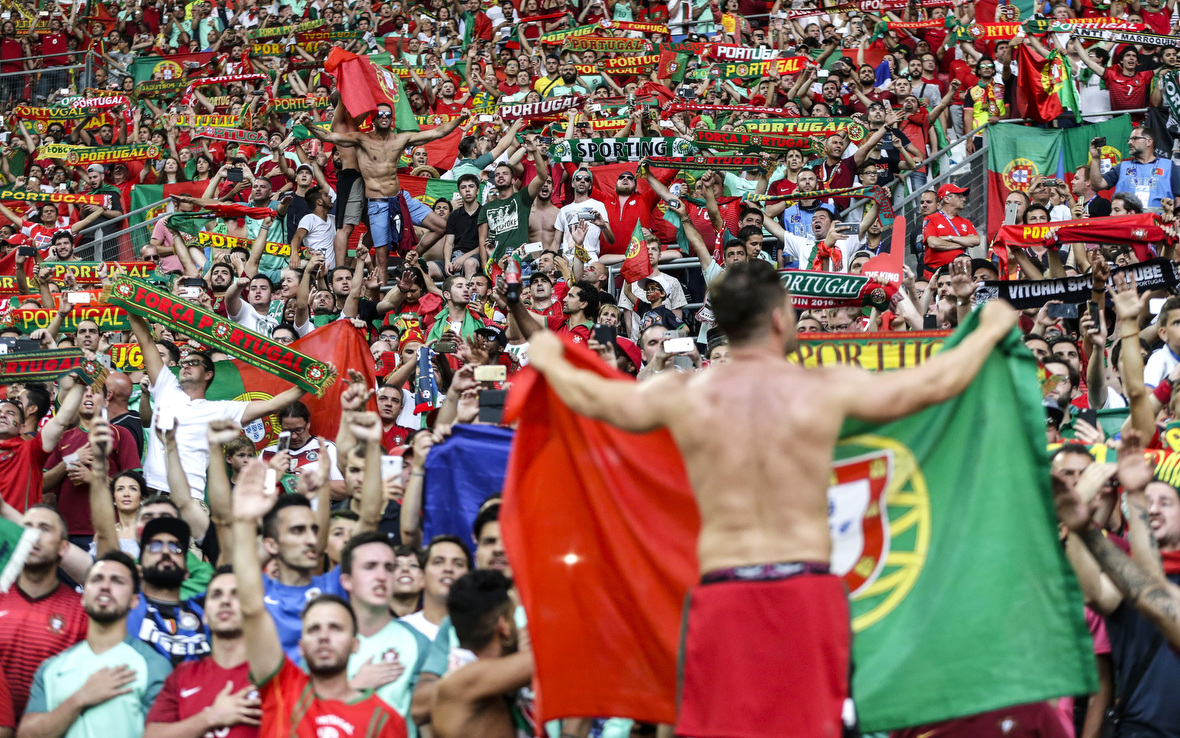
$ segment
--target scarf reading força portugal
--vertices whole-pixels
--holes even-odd
[[[129,312],[151,321],[161,322],[181,333],[232,355],[239,360],[259,368],[320,397],[336,381],[336,369],[254,332],[245,329],[233,321],[227,320],[193,303],[176,298],[167,292],[134,279],[120,278],[104,289],[102,301],[124,307]]]

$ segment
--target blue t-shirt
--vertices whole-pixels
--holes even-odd
[[[195,660],[211,652],[208,633],[202,621],[204,612],[204,594],[176,604],[157,601],[141,594],[138,605],[129,612],[127,623],[128,633],[149,645],[166,658],[175,666],[187,660]]]
[[[307,586],[287,586],[264,574],[264,602],[276,625],[284,651],[293,662],[300,663],[301,655],[298,644],[301,637],[301,615],[307,602],[322,594],[332,594],[348,599],[348,595],[340,585],[340,571],[338,566],[330,571],[312,578],[311,584]]]

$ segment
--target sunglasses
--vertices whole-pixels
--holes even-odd
[[[624,179],[622,178],[632,179],[636,179],[636,176],[633,174],[624,172],[618,175],[618,179]]]
[[[176,541],[165,541],[153,540],[147,545],[146,549],[148,552],[157,554],[162,552],[166,549],[168,553],[175,554],[179,554],[184,551]]]
[[[185,360],[180,362],[179,366],[183,368],[188,367],[204,367],[204,362],[197,360]]]
[[[576,181],[590,181],[591,177],[587,175],[575,175],[573,179]]]
[[[377,112],[375,116],[377,118],[388,118],[392,119],[394,115],[390,112]]]

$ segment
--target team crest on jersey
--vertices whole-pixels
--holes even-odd
[[[316,461],[318,458],[318,452],[313,450],[306,452],[305,456],[308,461]]]
[[[181,627],[187,630],[195,630],[199,628],[201,624],[199,619],[195,614],[188,612],[183,612],[180,617],[179,622]]]
[[[309,601],[317,597],[322,593],[320,589],[315,587],[311,587],[306,591],[305,595],[305,599]]]
[[[48,618],[48,628],[51,632],[56,634],[61,633],[64,625],[64,616],[55,612]]]
[[[178,632],[178,628],[176,620],[169,618],[162,618],[164,629],[171,635],[176,635]]]
[[[843,578],[848,588],[853,608],[853,631],[859,632],[879,621],[895,609],[908,595],[924,568],[931,528],[929,499],[925,479],[911,450],[893,439],[868,435],[844,439],[837,450],[852,454],[835,462],[828,492],[829,525],[832,539],[831,571]]]

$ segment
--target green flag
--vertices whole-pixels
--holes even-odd
[[[39,529],[33,528],[26,528],[19,524],[5,519],[0,519],[0,592],[7,592],[20,574],[28,555],[36,544],[40,535]]]
[[[1103,171],[1117,164],[1127,153],[1126,144],[1132,125],[1129,115],[1123,115],[1104,122],[1067,129],[1044,129],[1015,125],[996,125],[989,128],[988,167],[989,171],[988,202],[988,234],[993,236],[1003,222],[1006,198],[1011,191],[1026,192],[1037,175],[1069,180],[1076,168],[1089,163],[1089,143],[1093,138],[1105,136],[1108,142],[1103,154]]]
[[[887,425],[847,422],[836,450],[828,517],[833,534],[833,569],[844,572],[851,595],[854,671],[853,693],[865,731],[885,730],[928,723],[1060,696],[1091,693],[1096,689],[1092,642],[1084,620],[1080,589],[1058,541],[1044,442],[1044,423],[1035,360],[1013,331],[991,354],[977,377],[959,397]],[[979,324],[975,311],[945,345],[949,351]]]

